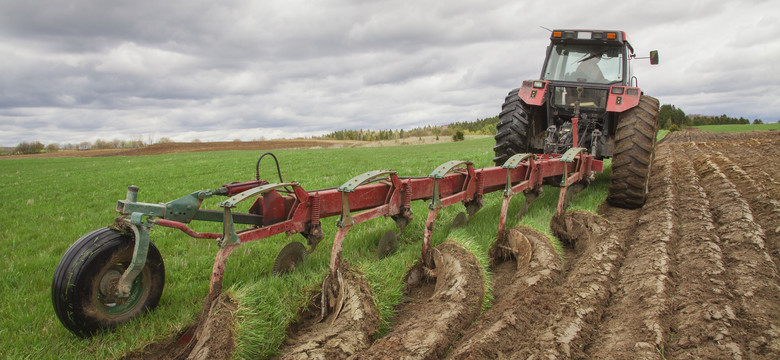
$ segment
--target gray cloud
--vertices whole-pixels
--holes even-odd
[[[691,113],[722,114],[777,121],[780,74],[772,66],[780,56],[780,5],[770,1],[719,2],[715,0],[686,3],[669,1],[583,2],[568,0],[562,3],[487,1],[261,1],[127,1],[41,1],[0,3],[0,131],[0,145],[11,146],[21,141],[76,142],[118,138],[123,139],[169,137],[179,141],[272,138],[316,135],[344,128],[403,128],[470,120],[497,115],[505,93],[525,79],[538,78],[549,34],[538,26],[566,28],[606,28],[626,30],[640,57],[652,49],[660,49],[662,65],[652,67],[643,59],[633,65],[640,84],[646,92]]]

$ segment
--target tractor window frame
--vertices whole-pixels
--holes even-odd
[[[580,82],[598,84],[615,84],[624,83],[626,74],[625,63],[625,46],[616,45],[603,45],[595,46],[591,44],[552,44],[549,53],[542,75],[542,80],[557,81]],[[593,68],[598,69],[594,73]]]

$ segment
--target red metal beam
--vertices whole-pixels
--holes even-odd
[[[603,168],[602,162],[586,154],[580,154],[577,162],[565,163],[557,156],[542,155],[538,160],[521,163],[516,169],[508,169],[497,167],[474,169],[472,175],[465,169],[456,169],[439,180],[438,187],[443,207],[466,201],[475,200],[478,195],[506,189],[507,171],[514,192],[539,188],[546,178],[560,176],[566,173],[575,177],[567,179],[567,183],[576,182],[593,172],[600,172]],[[296,185],[293,193],[277,199],[284,202],[284,212],[287,217],[261,227],[246,229],[237,232],[242,243],[261,239],[282,233],[293,234],[308,231],[313,219],[331,217],[342,214],[342,193],[335,188],[311,191],[307,191]],[[434,179],[429,177],[420,177],[408,178],[400,177],[401,187],[395,186],[389,181],[383,180],[356,187],[353,192],[347,193],[350,212],[363,212],[354,215],[357,224],[377,217],[399,215],[403,209],[403,199],[414,200],[429,200],[433,198]],[[195,238],[219,238],[224,234],[212,233],[197,233],[182,223],[174,221],[158,219],[156,225],[177,228]],[[241,189],[264,182],[253,181],[239,184],[233,189]],[[313,213],[314,196],[319,199],[318,214]],[[255,202],[262,202],[262,197],[258,197]]]

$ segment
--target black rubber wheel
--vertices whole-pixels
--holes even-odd
[[[607,201],[614,206],[631,209],[642,207],[645,203],[656,141],[659,107],[659,101],[652,97],[643,95],[640,99],[639,105],[620,114],[615,137],[615,148],[612,160],[612,171]]]
[[[494,160],[495,165],[499,166],[503,165],[505,161],[515,154],[528,152],[529,148],[528,130],[529,124],[529,110],[525,104],[521,101],[518,95],[519,89],[513,89],[506,97],[500,114],[495,137],[495,145],[493,149],[495,153]]]
[[[126,298],[119,298],[115,295],[117,282],[133,258],[134,237],[109,228],[102,228],[86,234],[78,240],[68,249],[56,268],[52,285],[52,297],[55,313],[66,328],[79,337],[89,337],[102,330],[110,329],[156,307],[163,292],[165,273],[163,260],[156,246],[150,242],[145,266],[132,284],[130,296]]]

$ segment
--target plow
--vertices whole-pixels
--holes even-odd
[[[302,234],[307,244],[293,240],[281,250],[273,264],[272,274],[280,275],[293,270],[325,237],[321,224],[324,218],[338,217],[330,256],[329,271],[322,285],[321,306],[322,318],[330,314],[338,316],[343,300],[340,271],[342,246],[351,228],[369,220],[381,217],[393,219],[399,231],[386,233],[379,242],[377,253],[381,256],[389,255],[397,245],[397,236],[413,219],[410,202],[423,200],[429,203],[419,263],[427,273],[436,273],[431,248],[431,239],[437,215],[442,208],[462,204],[466,210],[455,218],[455,222],[464,222],[481,208],[483,194],[502,191],[503,197],[498,227],[497,244],[506,243],[504,228],[511,198],[516,194],[524,193],[526,201],[517,214],[518,218],[526,212],[530,203],[540,194],[544,183],[556,182],[561,186],[557,211],[561,213],[573,194],[592,181],[594,173],[603,171],[603,163],[589,155],[584,148],[572,148],[563,154],[515,154],[501,166],[477,169],[469,161],[449,161],[438,166],[426,177],[402,177],[392,170],[375,170],[358,175],[338,187],[318,190],[305,190],[300,183],[283,181],[279,171],[279,182],[273,183],[260,179],[259,172],[254,180],[226,184],[215,190],[201,190],[165,203],[152,204],[138,201],[140,188],[129,185],[125,199],[118,201],[116,209],[119,214],[113,225],[87,234],[71,246],[57,267],[52,292],[56,313],[65,327],[75,334],[85,337],[116,326],[157,306],[164,284],[164,267],[162,259],[148,232],[156,226],[178,229],[195,239],[215,239],[219,247],[212,269],[207,304],[220,294],[227,259],[238,246],[280,234]],[[196,232],[188,225],[195,221],[221,222],[222,233]],[[202,209],[203,201],[217,196],[227,198],[218,203],[221,210]],[[237,212],[240,206],[249,208],[244,212]]]

